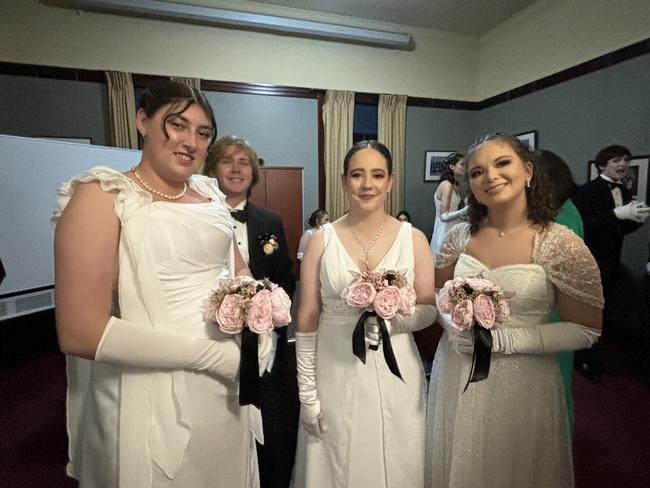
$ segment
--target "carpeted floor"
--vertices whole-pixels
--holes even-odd
[[[32,334],[24,334],[26,322],[0,324],[0,339],[2,343],[2,356],[0,360],[0,402],[2,406],[0,422],[0,488],[62,488],[77,487],[76,482],[65,476],[66,446],[64,413],[65,399],[65,360],[56,349],[51,313],[44,313],[29,319],[30,330],[41,330],[36,340]],[[650,421],[650,390],[639,380],[633,377],[630,370],[637,366],[626,359],[632,356],[638,356],[637,343],[617,342],[604,349],[608,364],[613,364],[612,373],[605,376],[603,385],[596,384],[576,374],[574,378],[574,391],[576,415],[576,432],[574,448],[576,488],[638,488],[647,486],[650,479]]]

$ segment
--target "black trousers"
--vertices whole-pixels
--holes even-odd
[[[261,488],[289,488],[295,457],[299,417],[299,406],[295,356],[295,343],[287,343],[286,327],[279,330],[280,334],[277,347],[275,362],[271,373],[266,373],[261,380],[260,393],[261,411],[265,441],[264,447],[258,444],[257,448]]]

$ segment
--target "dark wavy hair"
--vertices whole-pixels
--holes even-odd
[[[172,104],[162,118],[161,127],[163,133],[168,140],[169,137],[165,125],[168,119],[174,116],[178,116],[185,112],[191,105],[196,104],[202,109],[212,126],[212,136],[210,140],[209,146],[211,146],[215,140],[217,135],[217,126],[213,110],[209,102],[203,93],[198,89],[190,86],[184,83],[176,82],[169,80],[161,80],[152,83],[146,87],[139,101],[139,108],[145,112],[146,116],[150,118],[165,105]]]
[[[555,216],[551,202],[551,188],[546,178],[539,178],[534,170],[529,187],[525,188],[527,203],[527,219],[532,223],[545,227],[552,221]],[[524,163],[529,162],[534,165],[533,155],[528,146],[512,135],[497,133],[483,136],[469,147],[466,159],[468,170],[474,153],[486,143],[492,141],[498,141],[509,146],[519,157]],[[479,202],[470,190],[468,197],[468,217],[471,233],[477,232],[480,224],[488,214],[488,208]],[[469,181],[470,170],[466,174]]]
[[[412,221],[410,214],[405,210],[401,210],[396,216],[396,217],[399,221],[399,217],[402,216],[402,215],[406,217],[408,223],[411,223]]]
[[[350,159],[358,152],[363,149],[370,148],[380,153],[386,161],[389,176],[393,174],[393,162],[391,153],[385,145],[375,140],[362,140],[354,144],[347,153],[343,162],[343,174],[347,176]]]
[[[323,209],[317,209],[311,214],[308,220],[308,223],[310,227],[314,228],[319,224],[321,220],[324,216],[328,215],[327,211]]]
[[[564,203],[571,197],[577,186],[574,180],[570,169],[566,162],[559,156],[555,153],[549,150],[540,149],[533,152],[533,161],[535,172],[535,177],[543,181],[542,184],[550,188],[550,206],[554,213],[554,217],[559,213]]]
[[[631,158],[632,156],[631,151],[627,147],[620,145],[614,145],[607,146],[598,152],[595,158],[592,162],[596,165],[597,171],[600,173],[605,167],[610,159],[626,156],[626,157]]]
[[[444,163],[444,168],[440,176],[440,181],[450,181],[453,185],[456,181],[454,173],[453,168],[457,163],[465,157],[464,155],[458,152],[452,152],[446,159]]]

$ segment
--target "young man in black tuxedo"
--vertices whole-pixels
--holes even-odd
[[[259,178],[258,158],[254,150],[243,139],[227,136],[216,141],[209,152],[203,174],[217,178],[220,190],[226,195],[226,203],[230,207],[235,237],[240,251],[255,279],[267,278],[280,285],[291,298],[295,290],[295,281],[281,217],[269,210],[252,204],[247,200]],[[289,486],[294,460],[298,427],[299,407],[295,361],[288,357],[286,326],[273,332],[277,335],[277,349],[271,373],[265,373],[261,380],[260,399],[265,441],[264,446],[257,445],[261,488],[285,488]]]
[[[599,266],[605,300],[603,335],[615,322],[617,311],[613,305],[615,298],[616,282],[620,274],[620,259],[624,236],[638,229],[650,214],[650,208],[643,203],[633,200],[631,191],[621,182],[626,174],[632,154],[627,147],[612,144],[599,151],[594,162],[599,173],[598,177],[577,189],[572,199],[582,218],[584,225],[584,240]],[[575,367],[591,379],[600,382],[600,368],[592,351],[576,351],[575,360]]]

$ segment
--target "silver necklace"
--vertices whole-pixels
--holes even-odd
[[[143,188],[154,194],[169,200],[177,200],[181,198],[187,192],[188,186],[186,181],[183,182],[183,188],[179,194],[173,195],[169,195],[156,190],[143,181],[143,180],[136,170],[136,168],[132,166],[131,170],[137,180]]]
[[[505,231],[501,230],[495,227],[496,232],[498,237],[504,237],[505,235]],[[528,222],[527,218],[526,220],[525,218],[522,223],[525,224],[529,223]],[[513,230],[515,229],[510,229]]]
[[[354,229],[355,228],[351,228],[351,233],[362,249],[364,254],[364,263],[367,271],[371,270],[368,264],[370,251],[376,243],[380,236],[383,231],[384,225],[386,221],[386,217],[384,219],[379,227],[377,232],[374,237],[369,244],[365,244],[360,238]]]

